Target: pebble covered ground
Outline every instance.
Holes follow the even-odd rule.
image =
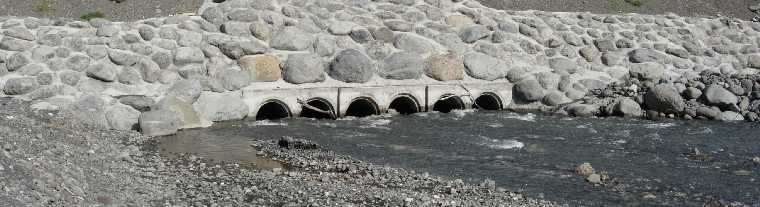
[[[240,166],[234,163],[221,163],[185,154],[171,159],[160,157],[155,148],[155,140],[131,131],[101,129],[68,121],[66,114],[32,110],[25,102],[5,98],[0,100],[3,109],[0,113],[0,136],[3,142],[0,163],[0,206],[91,206],[95,205],[170,206],[557,206],[550,202],[531,199],[515,193],[507,192],[488,179],[477,185],[467,184],[458,179],[441,178],[390,167],[377,166],[322,149],[315,145],[305,149],[293,147],[298,140],[285,144],[256,140],[252,146],[261,151],[261,156],[282,162],[286,169],[259,169]]]

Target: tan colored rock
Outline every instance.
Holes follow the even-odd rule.
[[[445,18],[445,22],[449,25],[453,27],[459,28],[474,25],[475,23],[470,17],[463,15],[452,15]]]
[[[588,176],[596,173],[595,172],[594,168],[591,165],[590,163],[582,163],[581,165],[577,166],[575,170],[577,174],[584,176]]]
[[[464,75],[464,66],[463,59],[455,54],[451,53],[447,54],[439,55],[434,55],[429,57],[425,60],[424,67],[424,71],[426,75],[436,80],[443,81],[458,80],[462,80]]]
[[[241,57],[238,61],[240,67],[245,71],[249,71],[253,82],[272,82],[276,81],[281,78],[280,60],[276,56],[268,55],[249,55],[247,56]]]

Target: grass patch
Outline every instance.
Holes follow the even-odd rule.
[[[634,6],[639,7],[643,5],[643,1],[641,0],[624,0],[628,3]]]
[[[34,11],[44,13],[49,12],[54,10],[53,4],[53,0],[43,0],[39,3],[35,5],[34,6]]]
[[[80,18],[81,19],[87,21],[92,20],[90,19],[101,18],[105,18],[105,14],[99,11],[91,11],[93,12],[88,12],[81,15]]]

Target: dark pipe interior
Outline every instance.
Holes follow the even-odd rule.
[[[410,97],[402,96],[395,99],[390,103],[389,108],[394,110],[403,115],[406,115],[415,113],[419,112],[419,109],[417,103]]]
[[[352,102],[347,109],[345,116],[364,117],[379,114],[379,111],[377,107],[373,102],[368,99],[360,98],[362,99],[357,99]]]
[[[335,118],[330,115],[331,114],[322,113],[302,106],[302,110],[300,116],[303,117],[309,118],[324,119],[332,119]],[[306,102],[310,105],[324,111],[331,111],[332,107],[325,101],[317,99]]]
[[[460,109],[464,109],[464,104],[460,98],[461,97],[455,96],[454,97],[446,98],[447,99],[438,100],[434,105],[433,110],[436,111],[444,113],[448,113],[452,111],[453,110]]]
[[[496,96],[492,94],[484,94],[475,99],[475,103],[474,107],[485,110],[500,110],[501,108],[500,102]]]
[[[259,110],[256,115],[256,120],[274,120],[278,119],[287,118],[291,115],[289,111],[285,105],[281,103],[272,101],[274,102],[269,102],[263,105],[259,108]]]

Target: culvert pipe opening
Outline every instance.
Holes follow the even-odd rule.
[[[305,102],[301,102],[302,106],[300,117],[320,119],[335,119],[334,109],[331,104],[327,101],[322,99],[312,99]]]
[[[376,103],[369,98],[358,98],[353,101],[349,105],[346,112],[345,116],[364,117],[378,114],[380,113],[379,108]]]
[[[268,101],[260,107],[256,115],[256,120],[275,120],[279,119],[288,118],[291,116],[290,111],[287,106],[283,103],[279,101]]]
[[[452,94],[447,94],[449,95],[445,95],[435,103],[433,107],[433,111],[437,111],[443,113],[448,113],[452,111],[453,110],[460,110],[465,109],[464,103],[460,97]]]
[[[485,110],[500,110],[502,109],[502,105],[500,100],[497,95],[490,93],[485,93],[476,98],[475,101],[474,108]]]
[[[413,98],[409,96],[401,96],[396,98],[390,103],[389,108],[403,115],[406,115],[415,113],[419,112],[419,106],[416,100]]]

